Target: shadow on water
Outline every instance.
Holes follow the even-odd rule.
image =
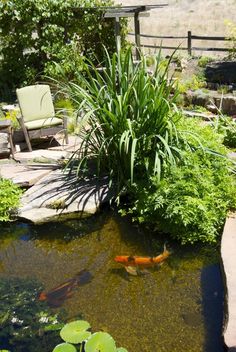
[[[201,281],[203,313],[204,318],[205,330],[205,352],[224,352],[222,332],[223,316],[224,291],[223,282],[221,275],[220,264],[212,264],[214,265],[209,265],[203,268],[201,274]]]
[[[26,241],[39,239],[53,242],[55,239],[63,242],[68,243],[74,240],[88,235],[92,232],[97,232],[97,239],[99,242],[101,231],[109,215],[103,213],[102,215],[90,216],[92,217],[77,220],[75,219],[64,222],[52,222],[49,224],[47,223],[35,226],[32,226],[29,224],[26,225],[26,232],[22,235],[20,239]]]

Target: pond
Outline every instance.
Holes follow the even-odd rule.
[[[65,322],[80,317],[90,322],[94,331],[102,330],[109,332],[120,346],[127,348],[129,352],[149,352],[153,351],[178,352],[223,352],[223,346],[221,338],[223,307],[223,290],[220,272],[218,248],[207,246],[182,247],[159,236],[148,233],[138,228],[125,219],[110,211],[105,211],[95,217],[83,221],[75,220],[62,223],[53,223],[37,226],[18,223],[2,227],[0,242],[0,283],[13,278],[3,289],[7,291],[6,298],[12,288],[22,296],[22,282],[29,282],[27,291],[28,297],[36,297],[31,303],[31,307],[48,303],[39,301],[38,296],[43,288],[46,292],[73,277],[81,270],[86,269],[91,275],[91,279],[87,284],[75,287],[70,298],[66,299],[60,307],[48,309],[54,314],[60,312]],[[118,255],[130,255],[153,256],[161,253],[165,242],[172,254],[160,268],[150,268],[145,275],[131,276],[113,258]],[[2,329],[0,336],[0,349],[8,347],[13,351],[38,351],[50,352],[56,340],[51,343],[45,342],[41,349],[36,349],[36,338],[39,342],[46,337],[38,331],[34,338],[34,347],[30,342],[31,334],[27,338],[27,348],[13,341],[20,341],[20,334],[12,333],[18,340],[7,338],[8,330],[3,334],[4,329],[10,329],[2,323],[7,319],[5,314],[1,319]],[[31,287],[35,281],[35,288]]]

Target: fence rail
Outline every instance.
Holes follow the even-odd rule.
[[[186,50],[190,56],[192,56],[192,52],[195,51],[213,51],[226,52],[230,50],[230,48],[214,47],[199,47],[193,46],[193,42],[194,40],[217,41],[230,41],[230,39],[226,37],[220,36],[203,36],[193,35],[191,31],[187,31],[187,36],[161,36],[145,34],[139,34],[140,40],[140,47],[144,47],[156,49],[157,48],[167,49],[171,49]],[[188,42],[187,43],[186,47],[178,46],[173,46],[155,45],[143,43],[141,43],[141,38],[145,38],[166,39],[184,39]],[[130,35],[134,35],[134,33],[127,33]]]

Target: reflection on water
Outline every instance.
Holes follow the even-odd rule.
[[[222,352],[221,331],[223,292],[221,281],[217,250],[212,248],[200,247],[181,247],[173,243],[167,242],[167,246],[173,253],[160,268],[150,269],[148,274],[136,277],[127,275],[126,270],[113,261],[116,255],[156,255],[163,251],[164,238],[157,239],[150,234],[146,234],[132,225],[128,221],[113,214],[107,213],[88,220],[45,225],[36,227],[21,224],[4,227],[0,241],[0,277],[13,277],[37,279],[47,291],[72,277],[81,270],[85,269],[91,273],[94,278],[86,285],[75,288],[71,297],[62,304],[70,320],[80,315],[89,321],[94,330],[108,331],[117,340],[117,345],[126,347],[129,352],[148,352],[152,351],[179,352]]]

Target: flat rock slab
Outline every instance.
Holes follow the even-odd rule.
[[[218,91],[204,91],[200,89],[199,90],[193,91],[187,91],[185,97],[186,104],[189,104],[202,106],[206,108],[212,109],[212,107],[217,107],[216,112],[217,114],[217,109],[221,111],[223,113],[234,116],[235,115],[236,107],[236,96],[233,95],[229,93],[222,96],[222,94],[217,92]]]
[[[92,180],[84,180],[79,182],[75,175],[69,175],[61,170],[55,170],[43,178],[32,187],[25,192],[21,200],[21,205],[19,209],[19,218],[27,220],[33,223],[38,224],[50,221],[59,221],[68,218],[91,215],[97,212],[102,203],[107,202],[111,199],[112,195],[108,188],[108,180],[104,179],[100,181],[96,179]]]
[[[20,164],[4,164],[0,165],[0,176],[4,178],[12,180],[13,183],[19,185],[17,186],[26,187],[31,187],[43,177],[50,173],[53,170],[58,166],[51,164],[38,164],[30,165],[24,164],[26,165]]]
[[[60,160],[67,159],[71,156],[71,152],[63,150],[55,150],[41,149],[37,149],[39,150],[34,150],[31,152],[23,152],[15,153],[15,159],[20,162],[23,163],[36,162],[39,160],[45,160],[49,159],[56,162]]]
[[[236,153],[234,152],[232,152],[227,155],[232,159],[236,159]]]
[[[227,303],[226,312],[227,314],[226,319],[226,323],[224,329],[224,340],[226,345],[229,349],[229,351],[236,351],[236,212],[227,217],[222,237],[221,249],[221,253],[226,287],[226,305]]]

